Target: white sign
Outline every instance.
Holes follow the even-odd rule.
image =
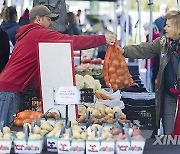
[[[65,104],[63,105],[67,104],[65,105],[74,104],[80,104],[80,92],[78,88],[74,86],[68,86],[66,87],[60,87],[58,91],[55,94],[55,103],[58,104]]]
[[[47,39],[44,43],[43,41],[38,44],[39,52],[40,73],[41,85],[41,92],[43,104],[43,111],[46,112],[51,108],[55,108],[61,112],[62,117],[65,117],[66,113],[65,114],[66,109],[66,105],[62,105],[56,104],[55,99],[55,95],[56,91],[58,91],[59,87],[71,86],[75,86],[75,76],[74,59],[72,47],[72,41],[64,41],[54,42],[50,40],[48,42]],[[69,119],[69,120],[73,120],[76,118],[75,105],[69,105],[68,109],[68,113],[71,113],[68,115]]]

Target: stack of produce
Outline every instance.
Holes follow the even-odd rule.
[[[105,56],[103,68],[103,73],[105,82],[107,87],[112,87],[113,90],[117,90],[120,89],[127,87],[126,88],[131,86],[134,85],[134,82],[128,70],[124,56],[123,57],[121,50],[120,52],[116,42],[113,46],[109,46]]]
[[[11,138],[11,132],[10,128],[6,126],[7,127],[3,127],[2,132],[0,130],[0,139],[5,139],[10,140]]]
[[[76,80],[76,84],[78,87],[79,85],[81,89],[86,88],[92,88],[94,92],[95,91],[101,89],[101,85],[99,81],[100,80],[95,80],[92,76],[88,75],[83,76],[81,75],[76,74],[75,76]]]
[[[83,107],[79,109],[79,113],[77,113],[81,116],[76,120],[80,123],[87,123],[88,120],[86,114],[87,113],[89,112],[92,116],[91,123],[94,124],[110,123],[114,123],[115,122],[114,115],[116,113],[118,113],[119,117],[119,119],[118,120],[123,123],[124,122],[129,123],[130,121],[126,119],[126,116],[118,106],[116,106],[113,108],[108,107],[101,104],[95,104],[94,108],[90,107],[86,108],[87,107]]]
[[[14,125],[17,126],[23,126],[23,124],[27,123],[31,123],[32,122],[36,119],[40,118],[43,114],[43,113],[35,111],[29,110],[25,110],[23,111],[18,113],[16,117],[14,119]]]
[[[101,65],[87,63],[86,64],[82,64],[75,67],[76,74],[83,75],[89,74],[90,75],[97,76],[101,75],[103,66]]]

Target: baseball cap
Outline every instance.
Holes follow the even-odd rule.
[[[45,16],[51,18],[52,21],[54,21],[58,19],[59,15],[57,14],[55,14],[51,13],[51,12],[46,6],[42,5],[38,5],[34,7],[33,7],[30,12],[29,15],[30,20],[36,19],[35,18],[36,16],[40,16],[41,17]]]

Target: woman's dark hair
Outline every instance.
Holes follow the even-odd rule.
[[[7,8],[5,13],[5,17],[6,21],[11,21],[16,20],[17,14],[16,7],[12,6],[11,6]]]
[[[29,13],[29,9],[27,7],[24,12],[27,13]]]

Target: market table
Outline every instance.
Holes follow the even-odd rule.
[[[156,139],[152,139],[150,138],[146,140],[146,142],[144,152],[143,154],[172,154],[170,153],[175,154],[179,154],[180,152],[180,145],[171,145],[173,144],[169,145],[153,145],[153,144],[155,140]],[[47,149],[43,150],[42,154],[52,154],[50,153],[54,154],[58,152],[49,152],[45,150]],[[14,154],[14,152],[15,151],[11,150],[11,154]]]

